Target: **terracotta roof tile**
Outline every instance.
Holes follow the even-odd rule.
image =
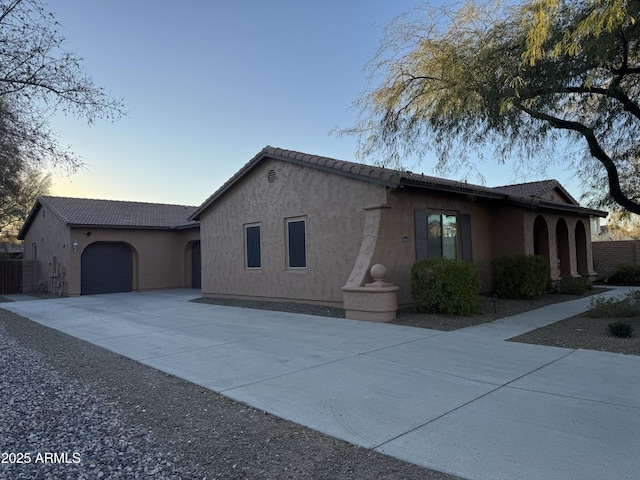
[[[545,180],[540,181],[516,184],[494,187],[493,190],[502,192],[511,195],[542,197],[546,195],[551,190],[559,186],[559,182],[556,180]]]
[[[446,191],[502,200],[509,199],[515,201],[519,198],[527,203],[529,198],[537,198],[552,189],[558,187],[574,205],[575,208],[590,214],[601,214],[605,212],[582,209],[579,205],[557,181],[553,180],[506,186],[492,188],[463,182],[428,176],[406,171],[401,171],[380,167],[351,162],[325,157],[305,154],[300,152],[266,146],[215,192],[195,211],[191,218],[196,218],[256,165],[264,159],[269,158],[300,164],[361,180],[376,183],[393,188],[399,187],[403,185],[421,188]],[[554,202],[545,202],[550,204]]]
[[[548,200],[557,203],[562,203],[557,200],[556,196],[552,194],[552,191],[558,189],[569,203],[578,206],[579,202],[555,179],[547,180],[494,187],[494,190],[513,196],[531,197]]]
[[[71,225],[150,228],[171,229],[197,225],[197,223],[188,219],[197,207],[148,203],[62,197],[48,196],[41,196],[38,200],[41,204],[46,206],[50,209],[65,223]]]

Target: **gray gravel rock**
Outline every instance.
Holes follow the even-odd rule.
[[[115,403],[94,392],[87,386],[63,376],[46,365],[40,355],[23,347],[0,326],[0,364],[2,368],[0,379],[0,434],[2,449],[0,476],[9,479],[53,479],[134,478],[151,477],[160,479],[203,478],[207,475],[203,469],[186,462],[179,456],[169,450],[160,450],[153,443],[149,430],[128,424]]]
[[[6,311],[0,309],[0,441],[2,453],[29,454],[30,463],[0,463],[0,479],[313,479],[394,480],[451,479],[455,477],[423,468],[350,444],[235,402],[197,385],[182,380]],[[59,463],[43,463],[46,453]]]

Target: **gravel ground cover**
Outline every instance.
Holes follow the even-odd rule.
[[[632,325],[634,332],[630,338],[617,338],[610,334],[607,328],[608,324],[617,320],[610,318],[593,318],[582,315],[573,317],[513,338],[508,341],[533,344],[602,351],[632,355],[640,355],[640,317],[631,317],[620,319]]]
[[[0,479],[332,479],[442,480],[456,478],[416,466],[336,439],[232,401],[211,391],[163,373],[93,345],[0,309],[0,438],[1,450]]]

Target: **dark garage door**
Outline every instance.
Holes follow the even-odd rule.
[[[132,279],[133,275],[132,256],[130,248],[125,243],[95,243],[88,246],[81,255],[81,295],[91,294],[125,292],[132,291]]]

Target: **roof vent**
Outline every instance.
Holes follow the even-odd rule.
[[[274,183],[276,179],[276,171],[272,169],[268,171],[267,178],[269,183]]]

